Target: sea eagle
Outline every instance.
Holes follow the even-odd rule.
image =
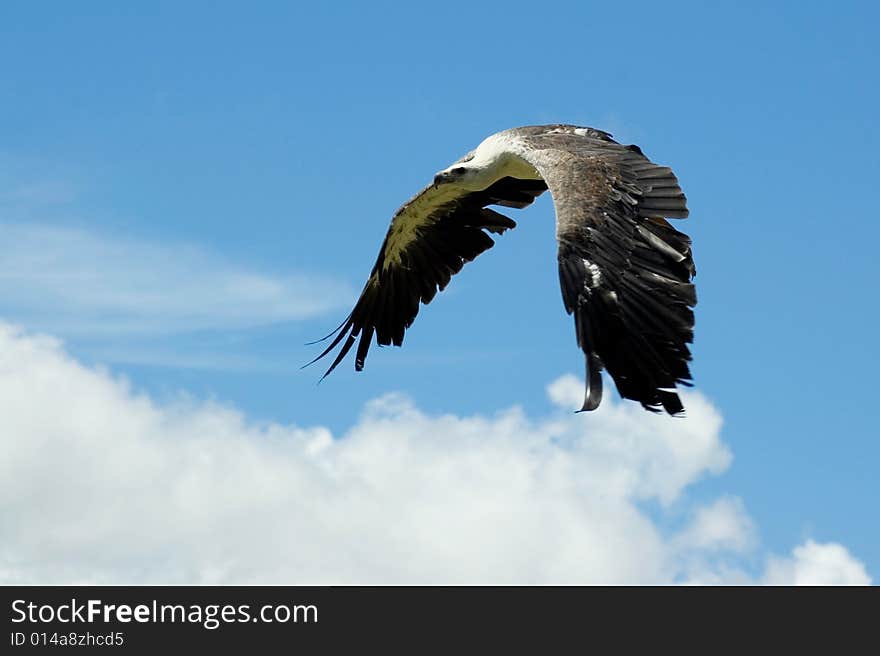
[[[559,124],[513,128],[489,136],[477,148],[437,174],[430,184],[396,211],[372,272],[351,314],[325,339],[334,338],[313,363],[342,345],[325,375],[331,373],[356,344],[355,369],[361,372],[373,337],[377,344],[400,346],[422,303],[428,304],[467,263],[495,244],[487,233],[501,234],[517,224],[488,206],[525,208],[548,188],[555,206],[559,277],[565,310],[574,317],[577,342],[586,358],[586,393],[582,411],[598,408],[602,397],[602,370],[606,368],[622,397],[640,402],[644,409],[677,415],[684,411],[675,386],[691,384],[689,366],[696,299],[690,237],[674,229],[666,218],[687,218],[686,199],[671,168],[651,163],[638,146],[618,144],[608,133],[593,128]]]

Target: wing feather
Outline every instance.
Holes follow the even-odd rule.
[[[428,186],[395,213],[369,278],[352,312],[342,324],[324,339],[334,339],[309,365],[325,357],[342,344],[324,377],[332,372],[358,342],[355,354],[355,370],[362,371],[373,338],[380,345],[402,346],[406,330],[414,323],[421,304],[429,304],[464,266],[494,245],[494,241],[487,233],[500,234],[516,225],[513,220],[486,206],[491,205],[525,207],[548,188],[542,181],[504,178],[483,191],[468,192],[450,185]]]
[[[595,409],[602,398],[600,370],[607,369],[623,397],[636,400],[653,412],[661,408],[673,416],[684,411],[675,386],[691,384],[689,344],[693,341],[695,290],[691,280],[695,272],[688,236],[674,229],[664,218],[685,218],[688,214],[686,199],[671,168],[652,163],[638,147],[619,145],[608,136],[596,137],[575,126],[548,126],[554,129],[520,135],[520,155],[536,168],[548,185],[556,209],[560,284],[566,310],[574,315],[577,342],[586,355],[587,387],[583,410]]]

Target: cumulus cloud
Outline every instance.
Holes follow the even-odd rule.
[[[837,543],[819,544],[809,538],[805,543],[795,548],[790,558],[771,557],[763,581],[772,584],[819,585],[869,585],[871,580],[863,564],[852,557],[845,547]]]
[[[302,275],[275,275],[246,269],[198,247],[180,244],[160,244],[103,235],[80,229],[37,224],[1,223],[0,232],[4,248],[0,249],[0,290],[6,315],[33,327],[67,336],[110,337],[152,336],[213,329],[239,329],[316,316],[350,301],[354,293],[347,287],[327,279]]]
[[[689,504],[686,490],[702,477],[721,474],[731,463],[731,454],[720,438],[721,416],[700,393],[687,394],[688,418],[682,421],[649,414],[633,404],[608,403],[589,416],[570,413],[582,390],[580,380],[566,376],[549,385],[548,394],[559,409],[535,418],[514,407],[490,415],[428,415],[404,395],[390,394],[368,403],[356,424],[339,436],[324,428],[257,424],[230,407],[191,400],[160,404],[112,374],[77,363],[53,338],[25,334],[0,322],[0,578],[1,582],[212,583],[643,583],[688,582],[869,583],[864,567],[843,546],[806,541],[788,557],[770,557],[765,571],[749,574],[743,560],[757,549],[756,529],[738,498],[729,495],[692,509],[686,522],[670,530],[655,516]]]
[[[740,499],[727,496],[697,510],[688,528],[678,536],[679,546],[699,552],[728,551],[739,553],[747,552],[755,543],[755,528]]]

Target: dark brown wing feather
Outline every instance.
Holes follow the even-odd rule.
[[[649,161],[636,146],[621,146],[606,136],[595,138],[574,133],[574,126],[555,126],[557,131],[522,138],[530,147],[529,160],[547,181],[556,208],[560,284],[566,310],[574,315],[577,340],[586,357],[587,389],[583,410],[595,409],[602,399],[601,370],[607,368],[622,397],[637,400],[647,409],[679,414],[684,410],[675,385],[691,383],[689,344],[693,341],[695,290],[691,280],[695,272],[689,237],[673,228],[663,217],[682,218],[687,217],[686,199],[672,170]]]
[[[310,364],[330,354],[336,346],[342,345],[324,376],[329,375],[357,343],[354,369],[362,371],[373,336],[379,345],[402,345],[405,333],[417,316],[420,303],[428,304],[468,262],[493,246],[495,242],[486,232],[500,234],[516,225],[513,220],[487,207],[492,204],[520,208],[527,206],[548,187],[542,181],[504,178],[482,192],[457,191],[449,185],[427,187],[399,210],[394,217],[370,276],[352,312],[340,326],[325,339],[333,338],[329,345]]]

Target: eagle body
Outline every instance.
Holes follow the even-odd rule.
[[[430,303],[464,265],[495,244],[491,236],[515,227],[515,222],[490,206],[523,209],[548,189],[555,207],[558,268],[564,308],[574,319],[577,343],[586,358],[586,393],[582,410],[595,410],[602,398],[602,370],[608,371],[622,397],[638,401],[645,409],[677,415],[684,409],[676,390],[678,385],[689,385],[696,294],[692,279],[695,273],[689,236],[676,230],[666,219],[687,218],[686,199],[671,169],[651,162],[637,146],[618,144],[608,133],[592,128],[559,124],[513,128],[489,136],[478,147],[435,175],[434,181],[396,211],[372,271],[351,315],[327,338],[333,340],[313,362],[340,348],[325,375],[331,373],[356,344],[355,370],[362,370],[371,343],[401,345],[422,304]]]

